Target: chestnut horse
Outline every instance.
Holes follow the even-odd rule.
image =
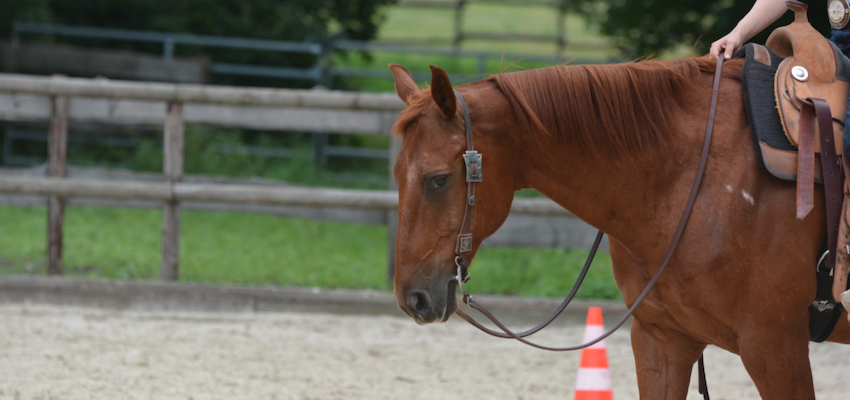
[[[485,159],[482,182],[477,184],[472,215],[472,258],[484,239],[495,232],[508,216],[515,191],[533,187],[584,221],[608,234],[615,281],[627,305],[631,306],[661,262],[680,219],[697,170],[707,118],[715,59],[703,57],[669,62],[652,61],[615,65],[559,66],[498,75],[456,88],[468,107],[475,147]],[[822,190],[816,191],[815,210],[802,220],[795,219],[795,185],[769,176],[759,167],[744,108],[740,83],[742,60],[730,60],[723,68],[715,129],[703,182],[684,234],[665,271],[634,314],[631,330],[641,400],[685,399],[693,366],[706,346],[711,344],[739,355],[763,399],[815,399],[808,354],[808,311],[816,292],[815,260],[826,231]],[[467,186],[462,155],[467,149],[464,119],[446,72],[432,65],[432,86],[421,91],[405,68],[391,64],[397,94],[407,106],[394,128],[404,140],[393,171],[399,186],[399,222],[396,253],[395,294],[400,307],[420,324],[446,320],[457,309],[455,247],[466,204]],[[828,341],[850,343],[850,329],[844,313]]]

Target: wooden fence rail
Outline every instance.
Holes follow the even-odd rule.
[[[286,205],[291,206],[336,207],[389,210],[396,210],[398,206],[398,197],[395,191],[293,187],[275,187],[256,185],[181,183],[126,182],[96,179],[0,176],[0,193],[90,198],[154,200],[166,202],[180,202],[187,201],[244,204]],[[537,216],[570,216],[568,212],[549,199],[515,199],[511,208],[511,214]]]
[[[49,198],[48,274],[61,274],[62,234],[62,214],[65,198],[87,198],[161,201],[163,209],[163,246],[161,276],[165,281],[179,278],[179,227],[181,202],[326,207],[386,210],[389,229],[388,277],[394,268],[395,218],[398,201],[397,192],[255,185],[182,183],[184,154],[183,141],[184,123],[188,120],[226,126],[280,130],[336,127],[346,133],[388,135],[396,114],[404,107],[394,94],[369,94],[326,91],[217,87],[187,84],[148,83],[0,74],[0,121],[50,121],[48,177],[35,177],[0,175],[0,193],[22,195],[43,195]],[[68,125],[77,122],[127,124],[161,124],[164,128],[164,161],[162,182],[67,178],[65,154]],[[542,199],[516,199],[512,206],[512,214],[532,216],[570,216],[567,212],[551,201]],[[401,142],[395,137],[389,151],[390,171]],[[395,188],[391,176],[390,187]]]
[[[147,83],[113,80],[96,80],[80,78],[56,77],[47,78],[43,77],[17,74],[0,74],[0,91],[21,94],[32,94],[53,96],[84,97],[188,103],[300,108],[312,108],[330,110],[397,111],[404,109],[404,105],[393,93],[376,94],[322,90],[300,90],[215,86],[194,84]]]

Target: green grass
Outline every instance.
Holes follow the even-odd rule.
[[[556,20],[558,12],[552,7],[527,5],[515,6],[500,4],[486,4],[477,2],[466,5],[463,15],[462,28],[464,32],[481,32],[550,35],[554,38],[557,29]],[[388,7],[385,21],[379,28],[378,41],[412,43],[433,46],[451,46],[455,31],[454,24],[455,13],[453,9],[435,9],[396,7]],[[567,14],[565,25],[565,37],[567,41],[566,54],[573,56],[601,58],[608,58],[616,55],[616,51],[607,39],[591,24],[576,15]],[[464,49],[485,50],[490,51],[553,55],[557,50],[554,40],[549,42],[464,40],[460,47]]]
[[[382,227],[325,222],[247,214],[183,211],[181,215],[180,281],[220,284],[272,285],[391,290],[386,281],[387,229]],[[157,210],[70,207],[66,209],[64,255],[65,274],[69,276],[122,279],[154,280],[159,278],[161,213]],[[474,278],[468,286],[477,293],[506,294],[533,296],[561,296],[568,292],[588,253],[582,250],[510,248],[483,248],[473,264]],[[44,207],[0,206],[0,274],[43,275],[45,262],[46,212]],[[611,276],[610,260],[606,254],[600,254],[578,296],[586,298],[619,298]]]

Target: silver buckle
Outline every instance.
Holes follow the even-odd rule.
[[[482,182],[482,158],[483,156],[474,150],[468,150],[463,155],[466,167],[466,182]]]
[[[817,263],[816,267],[816,271],[820,272],[821,265],[825,265],[824,262],[827,258],[830,252],[829,250],[826,250],[820,257]],[[829,269],[829,276],[833,276],[833,270],[832,266],[826,266],[831,269]]]

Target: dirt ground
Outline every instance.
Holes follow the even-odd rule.
[[[0,399],[371,399],[572,399],[579,353],[549,353],[483,335],[456,318],[446,324],[420,327],[407,317],[294,313],[194,313],[123,311],[38,305],[1,305],[0,310]],[[758,399],[758,395],[737,357],[712,347],[706,354],[707,372],[712,399]],[[817,399],[847,399],[850,383],[837,367],[850,361],[850,346],[811,344]],[[637,399],[636,379],[627,326],[606,340],[616,400]],[[552,344],[572,344],[582,339],[584,324],[574,316],[571,321],[549,328],[540,335],[540,340]],[[699,400],[694,377],[688,399]]]

